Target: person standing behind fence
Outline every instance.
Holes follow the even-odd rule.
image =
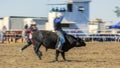
[[[27,34],[28,25],[27,23],[24,27],[24,36],[27,36],[28,32]]]
[[[7,29],[5,25],[4,27],[3,25],[1,33],[1,38],[3,44],[4,42]]]

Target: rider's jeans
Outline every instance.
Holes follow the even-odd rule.
[[[63,34],[62,31],[56,30],[57,35],[59,36],[59,40],[57,48],[62,49],[63,44],[65,43],[65,39]]]

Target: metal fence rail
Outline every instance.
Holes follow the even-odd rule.
[[[91,42],[95,41],[99,41],[102,42],[100,41],[104,42],[111,41],[119,42],[120,40],[120,34],[104,34],[100,33],[96,34],[91,34],[82,32],[80,29],[71,29],[73,30],[69,29],[67,30],[65,30],[65,32],[76,37],[79,37],[85,40],[86,41],[93,41]]]
[[[23,39],[23,35],[21,34],[6,34],[3,38],[1,34],[0,33],[0,43],[3,43],[3,41],[9,41],[9,42],[14,39],[15,41],[15,42],[19,39]]]

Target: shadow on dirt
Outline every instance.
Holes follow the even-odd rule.
[[[58,61],[52,60],[54,61],[50,61],[46,62],[49,63],[60,62],[107,62],[104,60],[71,60],[63,61],[65,60]]]

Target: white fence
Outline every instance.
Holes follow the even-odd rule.
[[[69,29],[67,30],[63,30],[68,34],[70,34],[76,37],[79,37],[85,40],[86,41],[114,41],[119,42],[120,40],[120,35],[118,34],[104,34],[98,33],[100,34],[94,34],[84,33],[79,29]]]

